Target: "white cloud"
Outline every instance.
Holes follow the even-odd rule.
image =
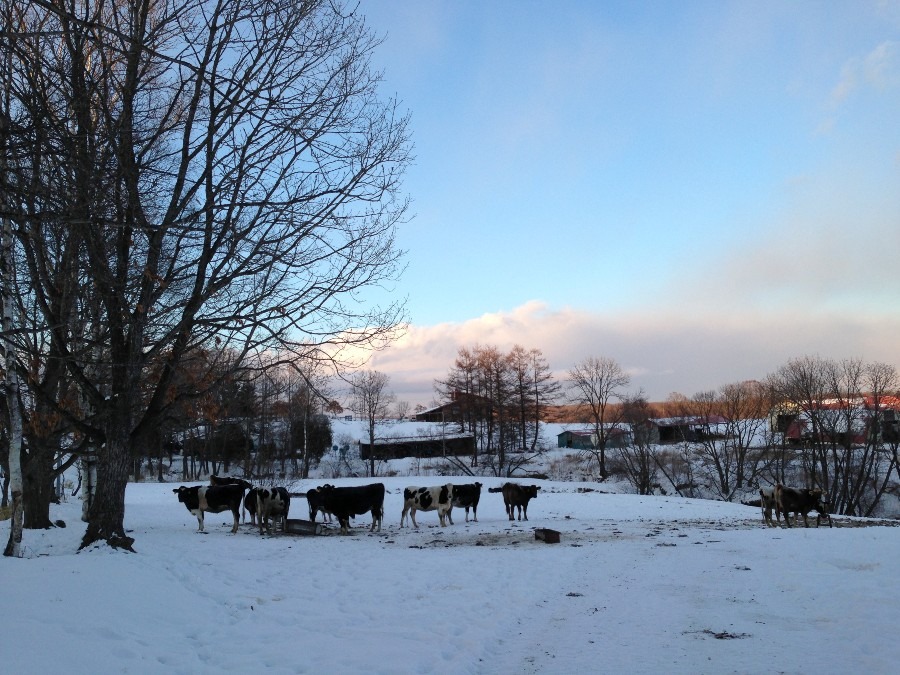
[[[866,85],[881,91],[900,86],[900,43],[893,41],[886,41],[879,45],[864,57],[856,57],[848,61],[842,68],[838,83],[831,92],[831,103],[836,106],[844,102],[861,87]]]
[[[447,375],[460,347],[490,345],[506,351],[515,344],[540,349],[558,378],[563,378],[567,370],[587,356],[606,356],[617,360],[632,376],[632,391],[642,388],[652,400],[662,400],[675,390],[688,395],[746,379],[761,379],[794,357],[816,354],[834,359],[856,357],[898,365],[895,336],[900,334],[900,317],[805,314],[799,311],[749,313],[732,306],[709,312],[688,302],[666,309],[608,315],[594,314],[570,308],[552,308],[533,300],[511,311],[488,314],[463,322],[411,327],[407,336],[385,351],[375,355],[369,366],[390,375],[392,390],[404,401],[427,404],[434,398],[432,381]]]

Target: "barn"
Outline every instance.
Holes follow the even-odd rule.
[[[557,448],[581,449],[592,450],[597,449],[596,434],[590,429],[584,428],[565,431],[557,435]],[[631,430],[623,425],[610,424],[604,426],[606,433],[606,448],[624,447],[631,441]]]
[[[475,451],[475,439],[473,435],[467,434],[446,434],[436,437],[397,437],[381,439],[376,439],[374,445],[360,441],[359,448],[360,458],[367,461],[374,454],[375,460],[400,459],[410,457],[427,458],[432,457],[473,455]]]

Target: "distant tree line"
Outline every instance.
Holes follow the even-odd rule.
[[[893,366],[854,359],[834,360],[817,357],[795,358],[762,380],[733,383],[689,397],[673,393],[662,405],[649,403],[642,392],[629,392],[630,376],[613,358],[587,357],[571,368],[561,380],[555,379],[540,351],[516,346],[507,355],[490,345],[461,348],[447,376],[434,384],[440,398],[451,411],[453,424],[476,437],[476,452],[467,462],[451,457],[451,466],[466,472],[487,472],[507,476],[524,471],[545,448],[538,444],[540,424],[550,406],[563,402],[574,407],[576,419],[590,426],[593,442],[579,452],[596,467],[600,481],[614,474],[626,478],[640,495],[668,489],[682,496],[711,498],[731,501],[749,498],[763,485],[783,484],[824,489],[836,514],[871,516],[887,492],[899,496],[900,470],[900,379]],[[664,417],[681,435],[662,445],[652,432]]]

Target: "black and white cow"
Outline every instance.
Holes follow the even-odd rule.
[[[502,492],[506,510],[510,521],[515,520],[514,513],[518,508],[518,519],[527,521],[527,510],[530,499],[537,497],[537,492],[541,488],[536,485],[523,486],[516,483],[508,482],[499,488],[489,488],[489,492],[495,493]]]
[[[230,510],[234,518],[232,533],[237,533],[239,524],[239,512],[245,488],[237,483],[217,486],[198,486],[188,487],[182,486],[172,491],[178,495],[179,502],[184,503],[187,509],[198,518],[199,531],[204,531],[204,512],[219,513]]]
[[[317,513],[321,511],[325,522],[330,522],[332,514],[324,508],[324,496],[322,492],[323,488],[333,488],[333,485],[327,484],[318,488],[308,490],[306,494],[309,508],[309,520],[315,522]]]
[[[323,512],[330,512],[339,521],[341,534],[349,534],[349,520],[355,516],[371,511],[372,515],[372,525],[369,531],[380,531],[383,518],[383,510],[385,487],[383,483],[377,483],[362,486],[344,487],[335,487],[327,484],[316,488],[320,495]]]
[[[469,510],[471,507],[473,514],[473,520],[477,523],[477,509],[480,498],[482,485],[479,481],[473,484],[453,484],[453,491],[452,506],[465,509],[467,523],[469,519]],[[453,524],[452,517],[452,508],[447,514],[451,524]]]
[[[240,478],[228,476],[219,476],[212,474],[214,475],[210,475],[209,482],[210,486],[233,485],[231,484],[241,485],[246,490],[251,489],[252,485],[247,481]]]
[[[404,503],[400,526],[402,528],[408,512],[409,513],[414,527],[418,527],[415,516],[416,510],[427,511],[437,510],[441,527],[446,526],[446,520],[451,510],[454,493],[454,485],[449,483],[443,486],[423,487],[410,486],[404,489]]]
[[[257,501],[256,509],[260,535],[262,534],[264,525],[267,533],[271,534],[270,518],[274,519],[276,523],[280,520],[282,524],[282,531],[285,531],[286,521],[289,513],[290,503],[290,495],[285,487],[277,487],[267,488],[257,487],[256,492]]]
[[[823,491],[818,488],[812,489],[787,487],[777,483],[775,490],[776,512],[780,511],[784,516],[786,525],[791,528],[790,513],[795,513],[795,521],[799,515],[803,516],[805,526],[809,528],[807,514],[814,509],[817,513],[816,522],[818,528],[823,518],[829,520],[829,527],[833,527],[832,520],[828,511],[828,503]]]

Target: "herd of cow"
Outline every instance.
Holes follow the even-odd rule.
[[[190,512],[197,517],[200,531],[204,531],[204,514],[231,511],[234,521],[232,532],[237,533],[240,522],[240,508],[244,506],[244,520],[249,514],[251,524],[258,525],[260,533],[271,533],[271,521],[281,522],[284,529],[290,509],[291,493],[284,487],[254,487],[244,479],[212,475],[209,485],[189,487],[181,486],[173,491]],[[383,514],[385,487],[383,483],[351,487],[337,487],[327,484],[311,489],[305,495],[309,508],[309,519],[314,522],[319,511],[325,519],[335,518],[339,522],[341,534],[349,534],[349,519],[371,511],[372,519],[371,531],[380,531]],[[470,507],[475,522],[483,484],[476,482],[472,484],[448,484],[431,487],[408,487],[404,489],[404,503],[400,524],[402,528],[408,516],[417,529],[416,511],[437,511],[441,526],[452,523],[452,507],[464,508],[468,523]],[[502,487],[489,488],[489,492],[502,493],[509,520],[527,520],[527,509],[530,499],[535,498],[540,487],[536,485],[525,486],[507,481]]]
[[[204,531],[204,513],[231,511],[234,521],[232,532],[238,532],[241,504],[252,525],[258,525],[260,533],[271,533],[271,521],[280,521],[284,530],[290,509],[291,493],[284,487],[254,487],[244,479],[212,475],[209,485],[187,487],[181,486],[173,491],[190,512],[197,517],[200,531]],[[371,531],[380,531],[383,515],[385,488],[383,482],[363,486],[339,487],[326,484],[294,496],[306,496],[310,521],[315,521],[319,511],[327,521],[332,517],[338,520],[341,534],[349,534],[349,520],[356,516],[371,512],[372,520]],[[483,484],[476,482],[471,484],[448,484],[431,487],[408,487],[404,489],[404,502],[400,523],[401,529],[408,517],[417,529],[416,511],[437,511],[441,527],[452,523],[452,508],[464,508],[468,523],[470,507],[475,522]],[[760,504],[766,525],[777,526],[772,520],[773,509],[778,522],[783,514],[786,526],[791,527],[790,514],[795,514],[795,520],[801,515],[809,528],[807,516],[810,511],[817,511],[816,525],[825,517],[833,527],[822,489],[792,488],[777,484],[774,488],[760,488]],[[508,520],[526,520],[529,500],[535,498],[540,487],[507,482],[501,486],[489,488],[490,493],[502,493]]]

